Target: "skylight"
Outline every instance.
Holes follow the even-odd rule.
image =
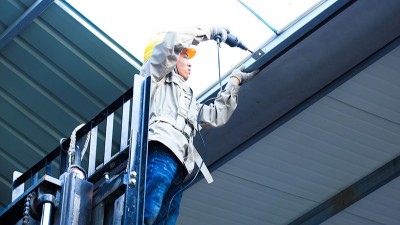
[[[142,60],[145,47],[149,38],[156,33],[177,27],[194,26],[208,27],[213,26],[223,26],[229,28],[232,34],[238,37],[250,50],[255,51],[264,46],[283,32],[300,18],[325,1],[318,0],[217,0],[190,1],[184,0],[171,0],[167,1],[155,0],[138,1],[126,0],[113,1],[109,0],[66,0],[70,4],[138,59]],[[208,41],[196,46],[197,54],[192,60],[192,74],[188,81],[197,96],[218,81],[218,71],[217,44],[213,41]],[[252,55],[238,48],[231,48],[222,43],[220,51],[221,76],[227,75],[228,72],[237,67],[241,63]]]

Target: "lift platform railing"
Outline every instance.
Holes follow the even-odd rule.
[[[67,139],[41,160],[25,172],[14,177],[12,195],[12,202],[0,212],[0,224],[15,224],[21,222],[25,224],[35,224],[41,217],[41,225],[48,222],[42,220],[44,216],[51,218],[52,224],[72,224],[77,221],[79,225],[89,224],[142,224],[143,215],[145,171],[147,155],[147,138],[150,91],[150,77],[145,78],[135,74],[134,81],[134,86],[118,98],[114,102],[76,132],[76,142],[73,160],[68,152],[72,138]],[[83,141],[90,135],[89,154],[82,153]],[[75,214],[81,214],[78,219]],[[75,213],[78,209],[81,213]],[[83,212],[88,209],[88,213]]]

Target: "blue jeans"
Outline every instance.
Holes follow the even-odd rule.
[[[184,167],[171,150],[170,150],[164,145],[158,142],[151,141],[149,144],[146,180],[146,190],[145,203],[144,220],[146,225],[171,225],[175,224],[179,213],[179,209],[182,196],[183,181],[187,173]]]

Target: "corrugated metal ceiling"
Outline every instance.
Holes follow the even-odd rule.
[[[138,72],[139,64],[136,59],[93,26],[61,1],[56,1],[50,4],[43,13],[32,21],[25,17],[26,28],[14,38],[1,50],[0,59],[0,103],[1,107],[0,118],[0,150],[3,160],[0,164],[1,178],[0,192],[6,194],[1,196],[1,208],[5,207],[11,200],[11,186],[12,174],[14,170],[23,172],[32,166],[56,147],[61,138],[69,137],[75,127],[90,120],[131,87],[133,82],[133,75]],[[35,11],[34,6],[38,2],[9,0],[0,2],[0,20],[2,28],[1,32],[6,32],[25,11]]]

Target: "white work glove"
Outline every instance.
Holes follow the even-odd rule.
[[[233,70],[230,76],[231,77],[233,77],[239,80],[239,85],[241,85],[245,83],[250,80],[253,76],[257,74],[259,71],[258,69],[253,71],[249,73],[243,72],[244,67],[242,66],[238,69]]]
[[[212,27],[210,30],[211,36],[210,34],[210,39],[212,40],[216,40],[216,37],[219,36],[220,38],[220,42],[225,42],[227,38],[229,31],[227,28],[221,27]]]

